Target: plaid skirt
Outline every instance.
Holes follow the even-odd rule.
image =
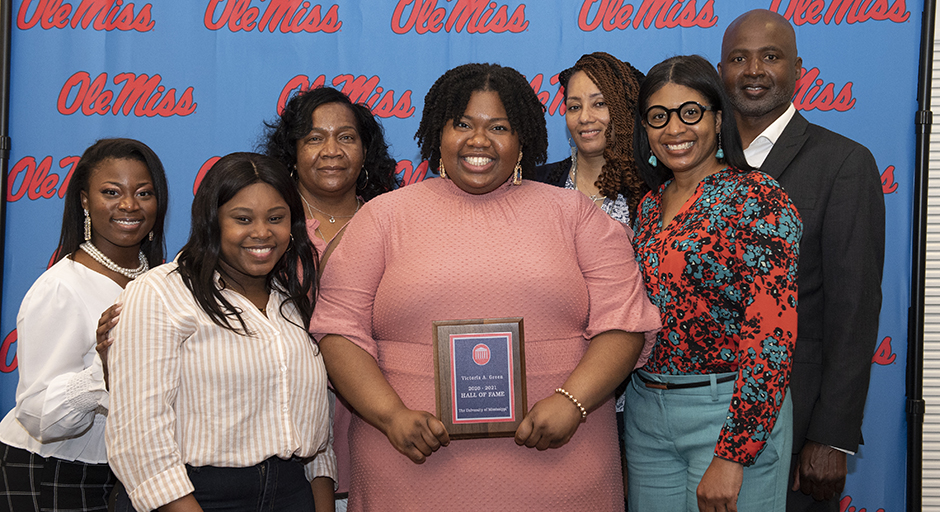
[[[77,461],[66,461],[52,457],[46,458],[25,450],[0,443],[0,508],[17,512],[42,511],[59,512],[76,511],[106,511],[110,493],[117,480],[107,464],[89,464]]]

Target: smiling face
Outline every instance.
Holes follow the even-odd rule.
[[[221,235],[220,266],[224,274],[246,288],[251,281],[264,280],[284,254],[290,241],[290,231],[291,221],[289,208],[285,200],[272,186],[265,183],[256,183],[242,189],[230,200],[219,207],[218,214]]]
[[[661,128],[651,128],[644,119],[643,124],[647,134],[652,152],[661,163],[673,171],[674,175],[694,176],[700,179],[721,167],[715,155],[717,150],[717,136],[721,123],[721,111],[706,111],[698,123],[691,125],[683,123],[679,115],[669,114],[668,124]],[[675,109],[688,102],[696,102],[707,107],[711,106],[704,96],[690,88],[673,83],[668,83],[650,96],[649,106],[661,106],[667,109]]]
[[[301,193],[319,197],[331,196],[338,197],[355,190],[356,182],[361,170],[365,155],[355,116],[348,106],[340,103],[328,103],[315,109],[312,115],[312,129],[308,134],[296,142],[297,163],[296,167]]]
[[[779,117],[788,107],[794,94],[796,81],[801,74],[802,62],[798,56],[793,28],[784,19],[775,13],[757,11],[746,14],[734,22],[725,33],[722,44],[722,57],[718,69],[725,89],[738,116],[766,121],[767,126]]]
[[[493,91],[476,91],[471,94],[464,114],[452,122],[445,123],[441,139],[441,158],[448,177],[462,190],[471,194],[484,194],[494,190],[507,181],[512,174],[520,153],[520,142],[517,134],[512,131],[507,114],[497,92]]]
[[[584,71],[578,71],[571,76],[566,87],[566,124],[572,139],[580,153],[589,157],[602,155],[607,143],[605,133],[610,121],[608,107],[600,90]]]
[[[88,179],[88,191],[81,191],[81,201],[83,208],[89,212],[92,226],[91,241],[100,251],[110,258],[117,259],[117,254],[122,248],[137,247],[152,229],[157,215],[158,204],[151,176],[145,164],[136,160],[111,158],[102,161],[92,170]]]

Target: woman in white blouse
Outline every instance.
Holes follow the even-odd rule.
[[[236,153],[223,157],[207,172],[194,198],[190,238],[174,262],[158,267],[122,293],[123,308],[109,356],[113,405],[107,428],[108,458],[136,510],[313,510],[310,480],[335,481],[335,460],[329,442],[330,419],[326,390],[326,371],[319,352],[307,332],[315,294],[316,256],[306,233],[303,204],[287,169],[273,158],[250,153]],[[118,510],[126,510],[129,504],[124,493],[118,497]]]
[[[168,202],[167,184],[161,162],[151,149],[139,141],[129,139],[102,139],[87,149],[74,169],[66,192],[62,228],[54,265],[41,275],[26,294],[17,317],[17,356],[19,377],[15,406],[0,423],[0,509],[20,511],[42,510],[105,510],[115,479],[107,464],[104,429],[110,403],[101,363],[95,354],[95,331],[99,316],[130,281],[147,271],[150,263],[160,264],[164,257],[163,224]]]

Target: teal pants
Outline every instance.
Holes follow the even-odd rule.
[[[628,473],[628,503],[630,511],[655,512],[698,511],[696,491],[701,478],[712,460],[718,436],[727,415],[733,391],[734,381],[715,383],[696,388],[661,390],[647,387],[635,374],[625,391],[625,445]],[[792,442],[792,403],[788,392],[770,437],[754,464],[744,469],[743,482],[737,503],[740,512],[758,511],[763,512],[785,511],[787,486]],[[680,383],[709,381],[710,375],[656,375],[639,370],[645,379],[661,382]],[[713,374],[717,378],[730,374]]]

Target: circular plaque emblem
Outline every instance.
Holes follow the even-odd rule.
[[[482,343],[476,345],[473,349],[472,354],[473,361],[478,365],[482,366],[488,363],[490,359],[490,351],[488,346]]]

